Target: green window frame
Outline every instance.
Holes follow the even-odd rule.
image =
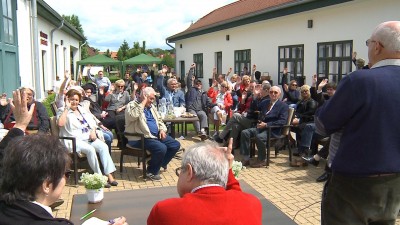
[[[319,80],[328,78],[329,82],[333,82],[337,83],[352,71],[352,64],[353,40],[345,40],[343,41],[317,43],[317,50],[318,51],[317,58],[317,76]]]
[[[279,70],[278,79],[278,84],[282,84],[282,80],[283,70],[286,66],[288,68],[289,78],[288,82],[291,80],[296,80],[300,86],[304,84],[304,44],[298,45],[280,46],[278,48],[279,55],[278,60],[279,60],[278,65],[278,72]]]
[[[235,50],[234,53],[234,69],[236,74],[241,74],[242,71],[245,66],[248,68],[249,73],[251,73],[251,49],[247,49],[243,50]]]
[[[198,53],[193,55],[193,62],[196,64],[195,73],[196,78],[203,78],[204,74],[203,73],[203,53]]]

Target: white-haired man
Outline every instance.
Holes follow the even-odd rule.
[[[164,98],[165,98],[167,102],[171,102],[172,103],[174,107],[184,107],[185,105],[185,97],[183,92],[176,87],[178,87],[178,83],[176,79],[174,78],[170,78],[167,82],[167,87],[165,91],[163,92],[165,93]]]
[[[218,225],[222,224],[239,225],[248,224],[257,225],[261,224],[262,214],[261,203],[255,196],[242,192],[239,183],[235,178],[231,169],[233,160],[232,149],[232,138],[227,148],[221,148],[212,144],[202,144],[194,146],[186,151],[183,157],[181,167],[177,168],[176,173],[179,177],[177,185],[177,190],[181,198],[173,198],[164,200],[156,203],[149,215],[147,222],[148,225],[162,224],[167,225],[205,224],[210,225]]]
[[[140,96],[140,101],[131,101],[127,106],[125,112],[125,131],[132,133],[143,133],[145,138],[144,145],[145,149],[151,152],[151,159],[149,163],[147,177],[158,182],[162,179],[159,173],[161,167],[166,169],[168,164],[180,148],[180,143],[167,135],[167,129],[156,109],[153,105],[155,98],[155,93],[154,89],[150,87],[146,87],[142,92]],[[140,147],[140,141],[135,137],[128,137],[128,144],[134,147]]]
[[[400,91],[399,87],[400,79],[400,21],[388,21],[377,26],[367,41],[369,62],[373,66],[368,70],[357,70],[341,80],[334,95],[319,110],[316,115],[316,123],[320,123],[328,135],[343,130],[338,149],[332,162],[332,176],[326,183],[321,209],[321,224],[395,224],[400,207],[400,134],[397,129],[400,125],[399,104]]]

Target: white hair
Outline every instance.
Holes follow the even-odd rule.
[[[375,29],[373,33],[373,37],[377,39],[380,43],[381,42],[384,47],[385,48],[390,51],[394,51],[400,53],[400,21],[388,21],[378,25]]]
[[[218,184],[226,188],[228,178],[229,166],[229,162],[226,156],[224,151],[219,148],[216,144],[197,144],[186,151],[183,157],[182,162],[182,170],[186,169],[186,165],[189,164],[192,166],[195,177],[203,184]]]
[[[147,87],[143,89],[143,93],[144,95],[149,96],[151,94],[155,94],[155,90],[151,87]]]

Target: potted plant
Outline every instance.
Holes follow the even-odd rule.
[[[238,161],[233,161],[232,166],[232,171],[236,179],[237,178],[239,177],[239,173],[242,169],[246,169],[245,168],[242,164],[242,162]]]
[[[89,203],[96,203],[101,201],[104,197],[103,187],[107,184],[107,177],[97,173],[91,174],[87,173],[83,173],[80,178],[80,182],[84,184],[88,198]]]

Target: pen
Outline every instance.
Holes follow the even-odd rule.
[[[95,209],[91,211],[86,214],[79,219],[82,220],[86,218],[97,210],[98,209]]]

